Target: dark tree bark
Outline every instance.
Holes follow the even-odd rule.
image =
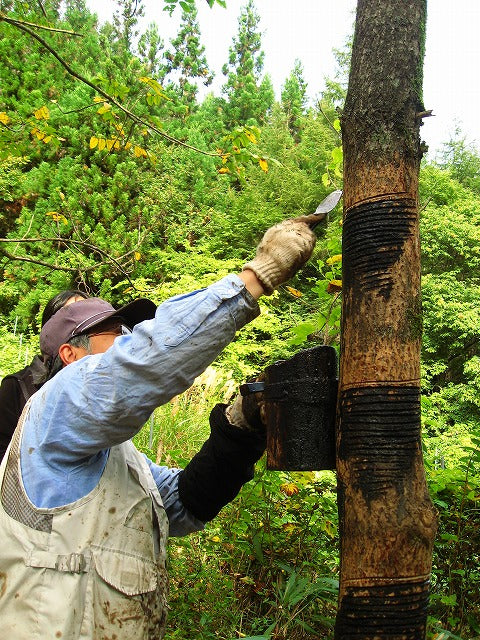
[[[358,5],[349,86],[342,122],[344,157],[343,297],[337,453],[341,547],[339,608],[335,634],[336,639],[423,639],[425,635],[432,551],[437,518],[426,489],[420,434],[420,354],[421,334],[420,257],[417,196],[419,165],[422,154],[419,130],[423,108],[421,92],[426,16],[426,0],[359,0]]]

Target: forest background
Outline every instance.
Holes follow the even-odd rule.
[[[311,213],[326,193],[342,187],[342,155],[339,118],[347,86],[350,46],[336,51],[338,69],[314,104],[308,106],[302,64],[298,59],[283,84],[280,99],[275,99],[271,81],[264,70],[259,18],[253,0],[245,2],[224,68],[222,97],[210,93],[200,100],[198,84],[212,82],[193,1],[182,0],[179,33],[167,42],[154,24],[139,30],[142,1],[119,0],[113,20],[100,26],[83,0],[50,0],[37,4],[2,0],[0,19],[0,315],[1,376],[25,366],[37,351],[41,309],[56,291],[74,286],[119,304],[144,295],[158,303],[175,294],[202,287],[243,266],[266,227],[290,216]],[[480,157],[459,132],[435,159],[423,162],[420,178],[423,313],[422,394],[423,444],[429,487],[441,521],[436,541],[428,637],[480,639],[480,451],[480,323],[478,311],[480,296]],[[338,567],[338,547],[335,475],[331,472],[285,474],[266,471],[262,460],[256,477],[203,533],[170,542],[171,606],[168,639],[249,638],[296,639],[333,638]],[[273,362],[324,342],[338,348],[341,292],[341,211],[339,206],[321,228],[314,258],[293,281],[262,302],[262,315],[244,330],[189,391],[158,410],[136,439],[137,446],[162,464],[184,466],[208,434],[208,414],[216,401],[228,401],[241,383]]]

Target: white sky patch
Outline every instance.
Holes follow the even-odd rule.
[[[474,143],[480,151],[480,41],[480,2],[476,0],[457,0],[453,3],[446,0],[429,0],[428,7],[426,52],[424,68],[424,108],[433,110],[434,117],[426,118],[420,134],[430,148],[429,156],[433,158],[444,142],[448,141],[459,127],[469,143]],[[356,0],[338,0],[325,2],[321,0],[256,0],[256,8],[261,17],[262,47],[265,53],[264,72],[270,74],[278,99],[283,84],[291,71],[297,58],[302,62],[309,98],[314,100],[325,87],[325,77],[333,78],[336,66],[333,49],[342,49],[353,31]],[[227,0],[227,10],[217,5],[210,9],[204,0],[197,0],[199,24],[209,66],[215,73],[214,83],[207,90],[219,95],[225,80],[221,68],[228,60],[228,51],[237,32],[239,11],[245,4],[245,0]],[[178,29],[180,9],[171,17],[163,10],[163,0],[144,0],[145,12],[145,23],[156,22],[167,45]],[[112,0],[88,0],[87,5],[103,20],[111,18],[115,6]]]

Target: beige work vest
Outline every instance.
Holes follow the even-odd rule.
[[[157,487],[144,459],[130,442],[112,448],[103,474],[97,486],[86,496],[68,505],[50,509],[37,509],[28,499],[21,478],[19,452],[24,413],[0,468],[1,496],[0,511],[0,637],[11,640],[160,640],[165,634],[167,575],[165,565],[168,522]]]

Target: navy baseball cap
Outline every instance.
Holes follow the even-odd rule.
[[[109,302],[99,298],[88,298],[65,306],[58,310],[42,327],[40,335],[40,351],[47,356],[54,357],[58,355],[58,351],[61,345],[68,342],[72,337],[87,333],[95,326],[114,316],[120,318],[121,322],[131,329],[140,322],[151,319],[155,316],[156,306],[153,302],[145,298],[138,299],[116,310]]]

